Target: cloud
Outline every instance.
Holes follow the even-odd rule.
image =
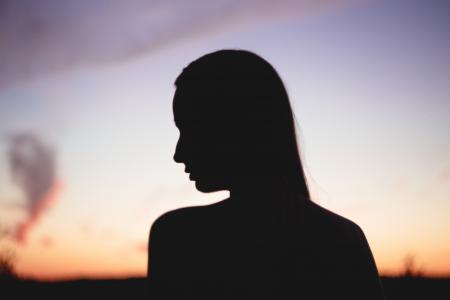
[[[0,223],[0,240],[4,237],[9,235],[10,233],[10,228],[6,227],[5,225]]]
[[[43,235],[45,236],[41,236],[40,241],[41,245],[46,248],[50,248],[54,246],[54,239],[51,237],[47,235]]]
[[[25,206],[27,213],[27,219],[22,223],[17,226],[14,235],[15,240],[21,243],[25,243],[29,232],[33,227],[45,211],[56,201],[61,185],[56,182],[55,177],[55,161],[53,151],[35,135],[30,133],[21,133],[12,136],[10,140],[9,160],[12,178],[22,191],[26,200]]]
[[[80,226],[80,230],[83,235],[87,237],[91,235],[92,233],[92,227],[91,223],[85,223]]]
[[[450,181],[450,167],[446,168],[444,168],[438,175],[438,180],[442,182],[446,182]]]
[[[67,1],[45,0],[38,1],[30,0],[19,1],[11,0],[2,0],[0,4],[0,40],[2,44],[0,48],[0,87],[43,75],[63,69],[92,64],[114,63],[145,54],[151,53],[173,43],[188,39],[199,34],[213,33],[220,29],[246,24],[256,21],[266,21],[277,17],[289,15],[302,16],[315,13],[329,7],[338,7],[353,1],[347,0],[281,0],[277,1],[261,0],[195,0],[191,1],[177,0],[130,0],[126,1],[116,0],[89,0]]]
[[[136,251],[147,254],[148,248],[148,244],[145,242],[139,242],[135,244],[134,247]]]

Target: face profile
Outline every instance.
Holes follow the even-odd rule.
[[[174,156],[176,162],[185,164],[186,172],[190,173],[190,179],[195,181],[198,190],[204,192],[235,189],[245,184],[282,180],[287,184],[297,181],[297,187],[307,196],[307,189],[297,148],[292,110],[283,83],[272,66],[260,57],[248,51],[230,50],[223,50],[202,57],[185,68],[175,82],[176,89],[173,101],[174,121],[180,133]]]
[[[214,137],[212,130],[207,126],[201,124],[205,122],[199,118],[191,121],[183,120],[178,120],[177,125],[179,132],[179,137],[174,156],[174,161],[185,164],[185,172],[189,174],[189,179],[195,182],[197,189],[202,192],[210,192],[227,189],[229,188],[229,183],[227,183],[227,179],[229,171],[223,162],[226,158],[226,152],[223,145],[220,140]],[[177,112],[175,117],[177,120]]]
[[[201,96],[200,92],[184,87],[180,87],[175,94],[174,101],[174,115],[175,123],[179,131],[179,138],[175,149],[174,160],[185,165],[185,172],[189,174],[189,179],[195,182],[196,188],[202,192],[211,192],[228,189],[230,188],[229,178],[231,174],[230,165],[230,151],[226,151],[229,143],[224,137],[219,134],[219,129],[211,123],[208,123],[208,119],[196,105],[195,101]],[[188,109],[183,105],[191,105]]]
[[[378,274],[367,240],[358,225],[318,205],[311,200],[297,144],[294,117],[286,90],[280,77],[270,63],[252,52],[241,50],[220,50],[203,56],[187,65],[175,81],[176,90],[173,99],[173,112],[175,124],[180,133],[173,158],[176,163],[182,163],[198,191],[206,193],[222,190],[230,190],[230,198],[209,205],[180,208],[163,214],[152,225],[149,242],[148,278],[153,299],[319,299],[382,300],[383,296]]]

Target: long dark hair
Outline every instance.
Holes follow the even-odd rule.
[[[310,201],[310,196],[297,144],[294,116],[286,89],[280,77],[272,66],[265,60],[252,52],[240,50],[221,50],[203,56],[189,64],[176,79],[175,86],[184,97],[174,97],[174,111],[183,112],[187,122],[199,120],[209,136],[214,135],[226,137],[226,141],[237,145],[239,150],[236,157],[227,158],[229,162],[237,162],[244,167],[237,172],[249,172],[254,175],[269,174],[269,184],[275,187],[276,194],[275,209],[273,213],[276,226],[268,226],[267,236],[270,240],[272,261],[270,276],[275,279],[280,288],[290,282],[290,286],[295,287],[296,269],[295,263],[298,232],[303,210]]]
[[[293,197],[287,197],[294,200],[294,204],[309,200],[310,196],[297,144],[294,116],[286,89],[280,77],[274,68],[265,60],[252,52],[241,50],[220,50],[203,56],[190,63],[177,78],[175,82],[177,89],[194,89],[198,96],[195,100],[195,114],[200,114],[207,118],[209,123],[233,122],[232,133],[233,139],[243,145],[243,152],[247,153],[246,161],[253,161],[256,169],[258,163],[264,162],[265,168],[269,168],[284,190],[289,192]]]

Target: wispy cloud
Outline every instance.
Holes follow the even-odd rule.
[[[216,1],[202,0],[185,1],[183,0],[161,1],[132,0],[127,1],[113,0],[90,0],[68,1],[43,0],[39,1],[27,0],[21,1],[5,0],[0,3],[0,39],[2,46],[0,50],[0,87],[22,80],[39,76],[46,73],[76,66],[116,62],[139,55],[151,53],[175,42],[203,33],[212,33],[219,29],[257,21],[265,21],[284,15],[302,16],[315,13],[325,8],[338,7],[353,1],[347,0],[300,0],[296,1],[284,0],[275,1],[261,0],[235,0],[231,1],[221,0]]]
[[[134,249],[139,252],[147,254],[148,248],[148,244],[145,242],[138,242],[134,245]]]
[[[441,171],[438,175],[438,180],[442,182],[446,182],[450,181],[450,167],[448,167],[441,170]]]
[[[41,245],[46,248],[50,248],[53,247],[55,242],[53,238],[47,235],[45,235],[41,237],[40,240]]]
[[[12,177],[14,181],[22,190],[26,200],[25,207],[27,211],[27,217],[25,221],[17,226],[14,235],[15,240],[21,243],[25,243],[29,232],[46,210],[56,201],[61,185],[57,183],[56,176],[55,161],[53,151],[35,135],[31,133],[22,133],[11,136],[10,143],[9,159]]]

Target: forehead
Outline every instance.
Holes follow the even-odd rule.
[[[196,122],[203,120],[204,121],[211,119],[213,115],[217,117],[217,105],[216,100],[217,94],[213,92],[210,88],[204,88],[204,86],[208,86],[208,84],[201,86],[197,83],[196,85],[182,86],[176,89],[173,99],[173,107],[174,119],[177,125],[187,122],[195,121]]]

